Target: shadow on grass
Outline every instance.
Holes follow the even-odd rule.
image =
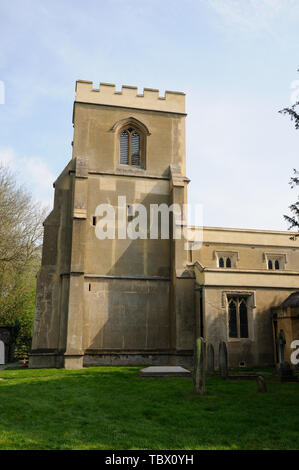
[[[258,394],[255,380],[225,381],[218,377],[207,377],[207,394],[203,397],[192,394],[192,380],[184,378],[138,378],[138,367],[95,367],[76,371],[50,369],[38,370],[5,370],[0,372],[0,404],[0,449],[197,449],[299,449],[298,429],[299,421],[297,410],[299,383],[281,384],[271,378],[267,379],[268,394]]]

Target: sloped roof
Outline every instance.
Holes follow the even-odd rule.
[[[299,307],[299,291],[292,293],[281,305],[282,308],[293,307]]]

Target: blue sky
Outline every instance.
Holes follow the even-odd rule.
[[[97,88],[100,81],[128,85],[157,88],[164,94],[165,89],[187,92],[187,174],[191,179],[188,202],[204,204],[204,225],[282,230],[288,228],[282,216],[298,195],[287,185],[293,168],[298,167],[299,135],[288,118],[278,113],[281,108],[290,105],[293,98],[299,99],[299,0],[163,0],[90,0],[85,2],[74,0],[2,0],[0,4],[0,79],[5,85],[5,104],[0,104],[0,160],[16,170],[20,182],[26,184],[35,197],[45,203],[52,203],[53,192],[52,183],[71,158],[72,124],[72,110],[76,79],[92,80]]]

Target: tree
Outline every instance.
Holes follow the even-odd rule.
[[[299,229],[299,195],[297,201],[292,204],[289,208],[291,212],[291,215],[284,215],[285,220],[289,223],[289,231],[293,228]],[[292,121],[294,121],[295,129],[299,129],[299,100],[295,104],[288,108],[285,108],[279,111],[280,113],[289,115]],[[299,185],[299,171],[293,168],[293,175],[290,180],[289,184],[290,184],[292,188]],[[299,235],[295,235],[290,238],[295,240]]]
[[[12,267],[16,269],[23,267],[30,260],[36,257],[39,250],[42,234],[42,219],[44,215],[39,203],[34,203],[31,195],[23,188],[19,188],[12,174],[6,167],[0,166],[0,218],[1,222],[0,227],[0,263],[7,268]]]
[[[0,166],[0,287],[0,324],[15,326],[15,332],[18,333],[17,346],[26,350],[30,349],[35,299],[35,292],[36,274],[39,268],[41,256],[41,245],[43,228],[42,223],[47,212],[39,203],[35,202],[27,190],[18,186],[14,176],[8,168]]]
[[[289,206],[289,208],[292,214],[291,216],[285,215],[284,216],[285,220],[289,223],[289,231],[293,228],[299,228],[299,197],[298,200],[294,203]],[[299,172],[295,169],[293,169],[294,175],[295,176],[291,177],[290,182],[291,188],[295,188],[294,187],[299,185]],[[297,234],[293,236],[292,235],[291,239],[295,240],[299,235]]]

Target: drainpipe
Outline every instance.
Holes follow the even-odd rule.
[[[200,335],[203,339],[204,337],[204,323],[203,306],[203,289],[201,288],[200,287],[199,292],[200,300],[199,298],[200,304]]]

